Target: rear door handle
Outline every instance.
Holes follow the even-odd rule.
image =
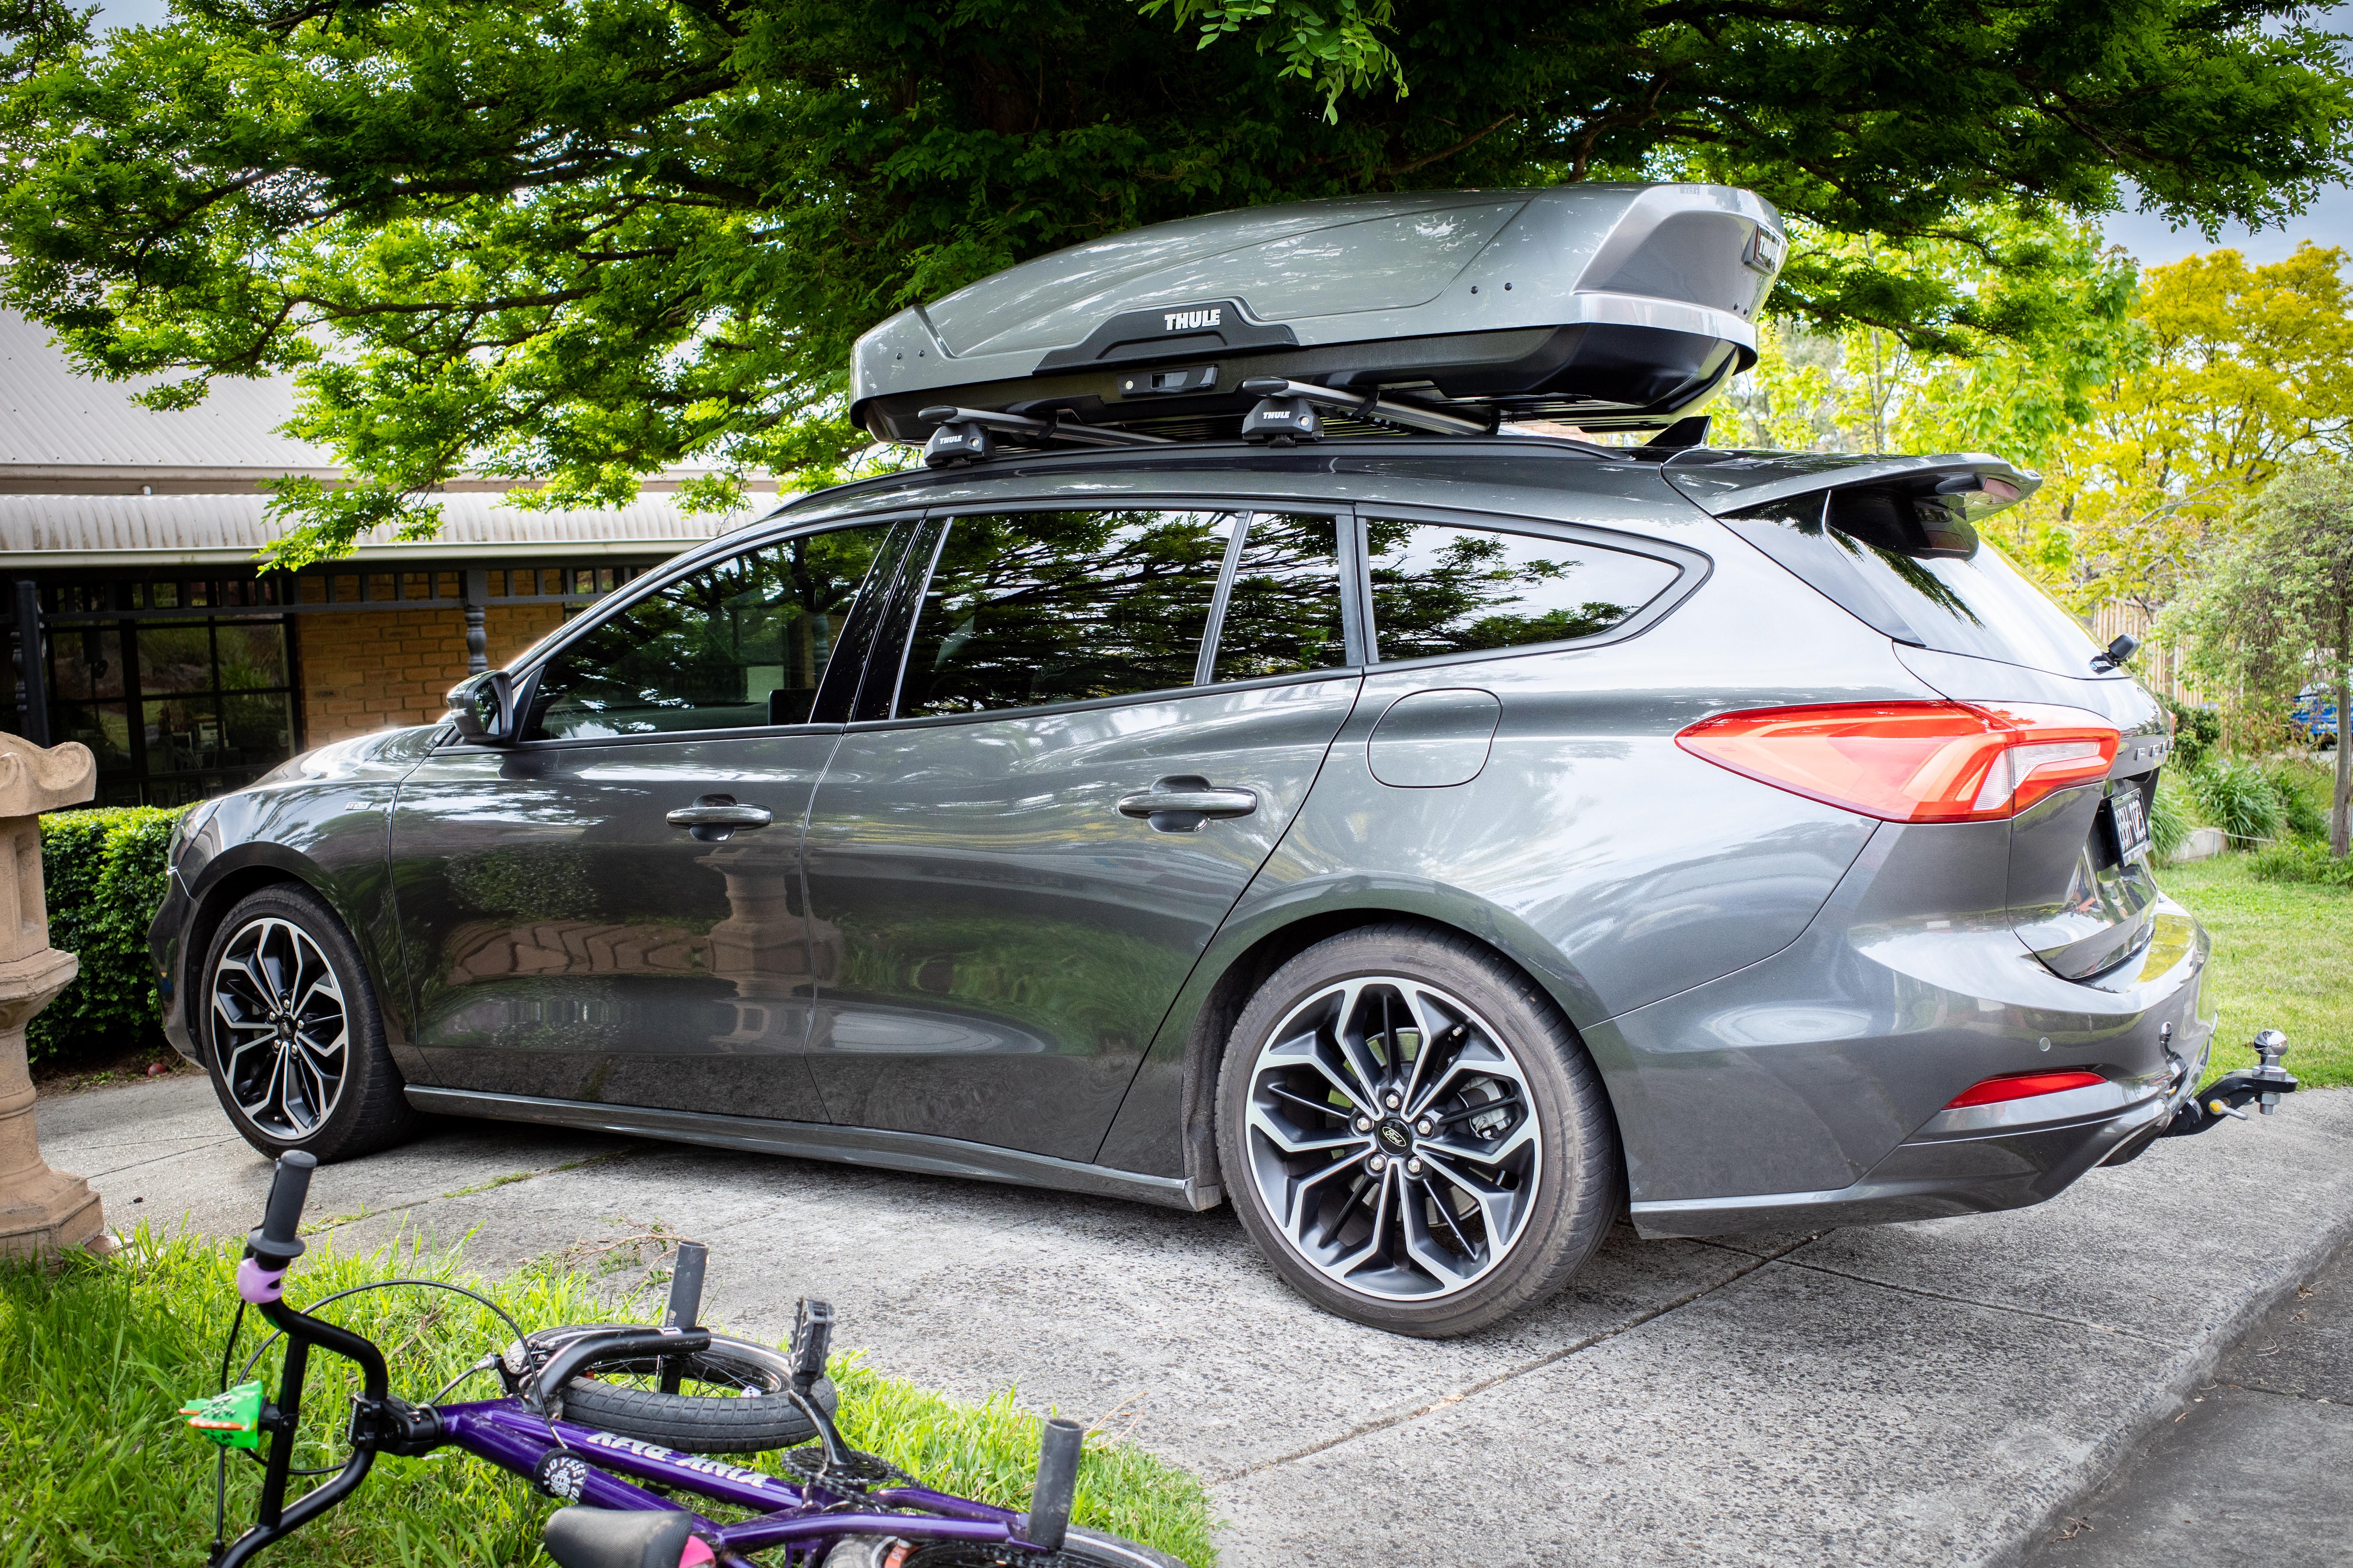
[[[1240,817],[1256,813],[1260,796],[1249,789],[1215,786],[1199,775],[1176,775],[1157,780],[1151,790],[1125,795],[1115,803],[1122,815],[1145,818],[1155,830],[1164,832],[1197,832],[1208,819]]]
[[[696,839],[707,842],[723,842],[737,830],[753,830],[769,826],[773,819],[769,809],[738,803],[727,795],[704,795],[691,805],[672,810],[665,817],[670,826],[688,828]]]

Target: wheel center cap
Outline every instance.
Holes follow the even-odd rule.
[[[1412,1145],[1411,1134],[1404,1123],[1397,1119],[1385,1119],[1376,1128],[1376,1136],[1384,1148],[1394,1153],[1402,1154],[1409,1151]]]

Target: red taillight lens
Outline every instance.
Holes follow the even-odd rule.
[[[1915,822],[1988,820],[2008,817],[2057,790],[2105,778],[2121,739],[2117,730],[2087,711],[2043,705],[1890,702],[1825,705],[1749,710],[1701,721],[1677,734],[1677,744],[1703,759],[1774,786],[1884,820]]]
[[[1945,1109],[1957,1109],[2002,1102],[2099,1085],[2106,1081],[2100,1074],[2080,1070],[2058,1070],[2024,1073],[1987,1079],[1953,1099]]]

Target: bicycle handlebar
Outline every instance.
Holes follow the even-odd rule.
[[[270,1269],[282,1269],[306,1249],[297,1234],[311,1176],[318,1161],[309,1152],[294,1149],[278,1159],[262,1225],[248,1236],[248,1251]]]

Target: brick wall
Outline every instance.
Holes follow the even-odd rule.
[[[446,710],[446,691],[466,675],[463,614],[455,608],[297,615],[295,624],[302,693],[305,745],[314,746],[380,729],[436,721]],[[486,610],[487,652],[491,668],[502,665],[561,623],[561,608],[555,605],[492,605]]]

